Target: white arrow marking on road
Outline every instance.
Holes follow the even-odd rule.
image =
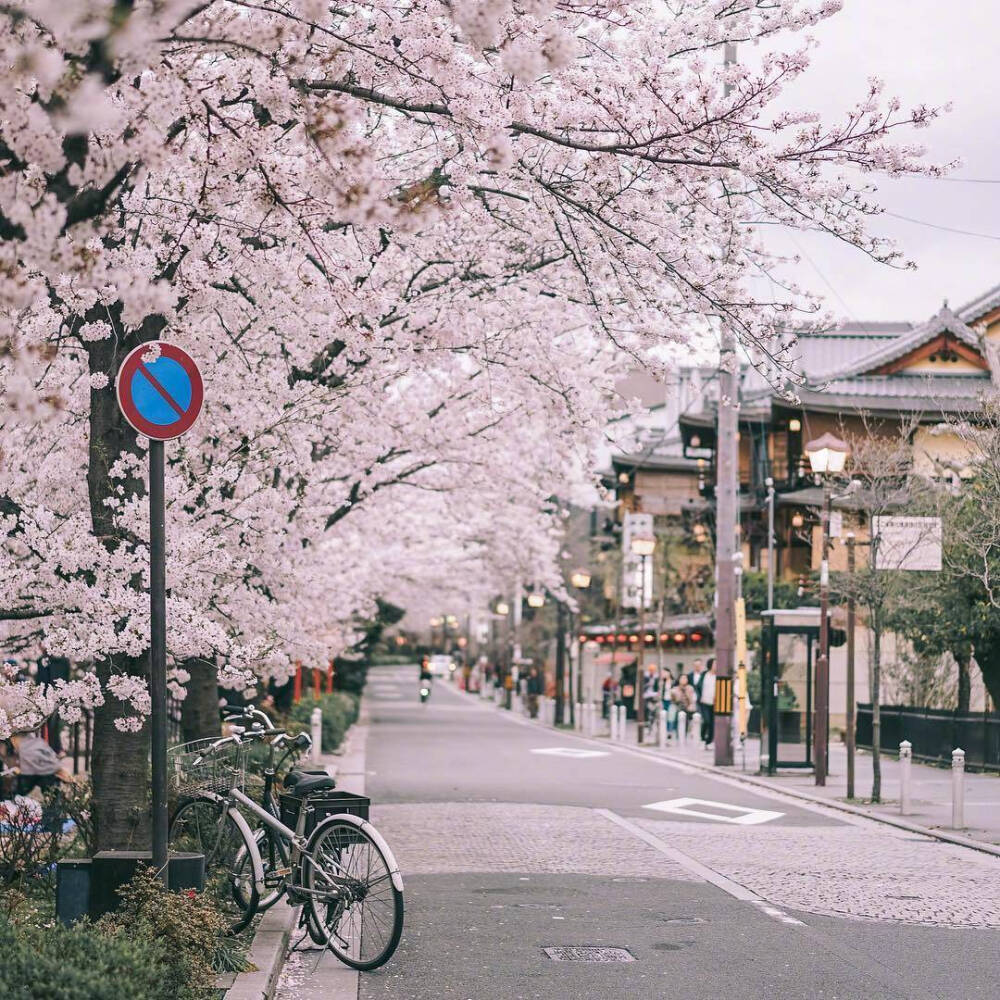
[[[752,825],[761,824],[782,817],[785,813],[760,809],[750,809],[726,803],[687,797],[646,804],[643,808],[677,815],[693,817],[737,825]],[[691,806],[700,806],[729,811],[734,815],[721,815],[717,813],[701,811]]]
[[[556,747],[552,748],[539,748],[533,749],[529,752],[536,754],[559,756],[574,758],[588,758],[608,756],[608,752],[604,751],[565,747]]]

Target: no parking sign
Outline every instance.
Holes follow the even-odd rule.
[[[204,387],[198,366],[184,350],[167,342],[155,341],[141,344],[131,351],[123,361],[116,379],[116,396],[123,416],[137,432],[149,438],[149,579],[150,611],[149,684],[151,707],[150,737],[152,782],[152,859],[154,867],[166,885],[168,853],[166,687],[166,553],[164,441],[178,437],[190,429],[198,418],[204,400]]]
[[[116,383],[116,394],[123,416],[136,431],[154,440],[168,440],[181,435],[191,428],[200,413],[204,397],[203,382],[197,365],[187,353],[175,345],[163,341],[141,344],[128,354],[120,367]]]

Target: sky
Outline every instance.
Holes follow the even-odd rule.
[[[801,283],[824,296],[827,308],[843,320],[925,320],[938,310],[945,299],[956,309],[1000,281],[1000,130],[996,127],[1000,103],[1000,73],[995,62],[1000,30],[1000,1],[980,0],[845,0],[843,11],[810,31],[818,42],[810,69],[789,93],[787,104],[819,111],[825,119],[835,118],[862,96],[870,75],[885,80],[887,94],[898,94],[905,108],[922,102],[935,106],[951,101],[954,109],[928,129],[909,133],[909,140],[927,146],[929,159],[939,163],[961,158],[964,164],[946,179],[877,180],[879,202],[892,213],[872,222],[873,231],[892,237],[919,269],[907,272],[889,269],[819,234],[799,233],[783,238],[779,250],[804,258],[794,274]],[[980,234],[988,238],[945,231],[934,226]]]

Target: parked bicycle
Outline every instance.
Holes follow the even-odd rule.
[[[171,849],[198,851],[206,856],[206,890],[212,892],[235,934],[247,926],[259,910],[286,894],[292,904],[302,906],[301,920],[315,944],[328,948],[344,963],[359,970],[375,969],[389,960],[398,945],[403,925],[403,883],[393,853],[377,830],[366,820],[368,799],[335,791],[335,781],[327,774],[291,770],[283,782],[289,790],[275,809],[272,783],[265,778],[265,804],[256,803],[245,791],[248,752],[258,734],[235,732],[224,739],[196,741],[170,750],[171,775],[179,802],[170,828]],[[288,735],[273,729],[263,734],[274,742]],[[366,815],[356,815],[343,811],[345,803]]]

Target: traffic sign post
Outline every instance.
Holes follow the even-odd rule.
[[[167,885],[168,831],[166,743],[166,658],[164,441],[181,435],[191,428],[199,415],[203,401],[203,382],[197,365],[187,353],[172,344],[156,341],[142,344],[127,355],[120,368],[116,382],[116,394],[121,411],[131,426],[139,433],[149,438],[150,588],[150,650],[149,657],[151,713],[152,816],[152,858],[154,868]]]

